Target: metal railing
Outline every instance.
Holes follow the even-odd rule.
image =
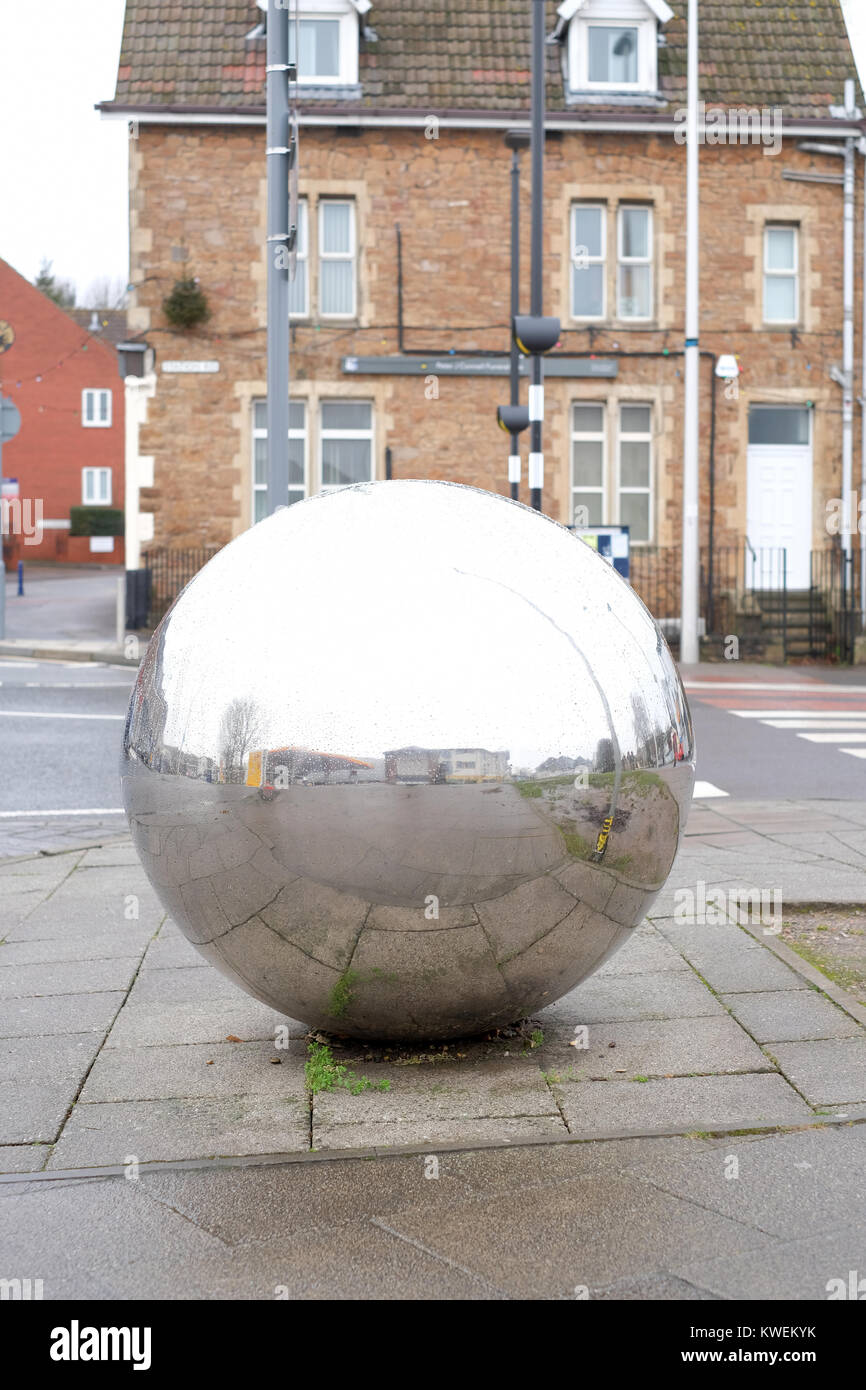
[[[157,625],[182,590],[221,547],[217,546],[187,548],[153,547],[142,553],[141,568],[150,572],[148,615],[148,626],[152,628]]]
[[[786,549],[779,547],[755,547],[747,539],[739,545],[700,550],[700,636],[720,650],[726,639],[737,637],[739,655],[780,659],[807,658],[852,662],[855,637],[861,629],[859,606],[859,550],[846,558],[838,544],[811,552],[809,588],[792,586]],[[681,555],[679,547],[633,546],[630,557],[630,582],[655,617],[674,650],[678,647],[681,598]]]

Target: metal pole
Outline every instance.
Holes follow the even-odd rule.
[[[860,607],[862,628],[866,632],[866,287],[863,296],[862,367],[861,425],[861,472],[859,525],[860,529]],[[860,141],[860,152],[864,156],[863,237],[863,277],[866,282],[866,138]]]
[[[843,293],[843,423],[842,448],[842,491],[843,545],[846,566],[850,566],[852,554],[852,529],[856,524],[853,507],[853,408],[854,354],[854,296],[855,216],[855,141],[851,137],[845,141],[844,182]],[[854,117],[854,82],[849,78],[845,84],[845,110],[850,116]]]
[[[531,99],[531,166],[532,188],[531,226],[531,315],[542,316],[543,278],[543,176],[545,97],[544,85],[545,69],[545,0],[529,0],[532,14]],[[541,354],[535,353],[532,358],[529,404],[530,430],[529,481],[531,505],[535,510],[541,510],[544,478],[544,464],[542,447],[543,399],[543,364]]]
[[[686,271],[685,377],[683,487],[682,577],[680,643],[680,663],[696,663],[699,659],[699,298],[699,174],[698,149],[698,0],[689,0],[688,21],[688,69]]]
[[[519,150],[515,147],[512,152],[511,175],[511,297],[510,306],[512,322],[519,313],[520,255],[520,227],[519,185],[520,165]],[[508,475],[511,499],[518,500],[521,469],[518,433],[511,433],[511,452],[508,461]],[[519,406],[519,350],[512,334],[510,353],[510,405]]]
[[[289,198],[289,110],[288,87],[289,11],[275,0],[269,0],[267,14],[267,55],[266,78],[267,119],[267,398],[268,466],[267,506],[269,514],[288,503],[289,364],[289,280],[288,276]]]
[[[6,591],[5,550],[5,531],[8,509],[3,504],[3,494],[2,487],[3,479],[2,456],[2,433],[0,433],[0,639],[5,638],[6,632],[5,621]]]

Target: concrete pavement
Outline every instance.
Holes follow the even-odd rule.
[[[311,1092],[305,1083],[306,1029],[249,999],[205,964],[165,916],[123,835],[95,848],[6,861],[0,867],[0,1114],[0,1262],[5,1273],[53,1271],[45,1297],[272,1297],[278,1285],[295,1297],[574,1297],[578,1286],[595,1298],[823,1298],[827,1281],[864,1265],[863,1183],[866,1106],[866,1010],[778,941],[772,914],[777,901],[862,901],[866,887],[866,802],[808,804],[812,831],[803,833],[803,805],[723,802],[696,807],[672,879],[648,920],[601,971],[513,1034],[417,1049],[334,1042],[334,1058],[387,1090]],[[765,889],[765,920],[735,921],[753,888]]]
[[[207,965],[167,919],[137,862],[109,787],[104,732],[122,726],[130,678],[116,670],[0,661],[4,764],[0,818],[0,1277],[44,1277],[45,1297],[498,1299],[515,1297],[621,1299],[827,1298],[828,1281],[866,1273],[863,1160],[866,1131],[866,1009],[781,942],[776,929],[787,904],[866,902],[866,797],[831,795],[844,764],[863,775],[859,761],[729,711],[764,699],[802,712],[813,675],[712,667],[688,673],[702,759],[698,777],[721,778],[750,729],[759,729],[765,789],[792,746],[806,758],[789,796],[697,800],[673,874],[647,920],[604,969],[518,1030],[462,1043],[405,1048],[331,1041],[334,1060],[387,1089],[311,1091],[305,1075],[306,1029],[249,999]],[[848,673],[822,672],[815,699],[859,683]],[[27,727],[38,728],[47,747],[22,754]],[[706,733],[717,719],[731,724],[714,748]]]

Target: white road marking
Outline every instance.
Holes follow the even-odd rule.
[[[849,748],[840,748],[838,751],[860,758],[866,758],[866,748]]]
[[[710,690],[723,692],[740,690],[773,691],[786,691],[820,693],[836,691],[850,691],[860,693],[866,692],[866,685],[831,684],[826,682],[802,683],[772,682],[695,681],[685,681],[685,690]]]
[[[844,722],[836,719],[835,715],[825,716],[816,716],[787,720],[768,720],[764,721],[768,726],[777,729],[817,731],[821,730],[852,731],[856,729],[866,729],[866,714],[858,721]]]
[[[861,733],[845,730],[844,733],[837,732],[833,733],[800,733],[797,737],[813,743],[832,744],[839,744],[846,741],[857,743],[866,743],[866,732]]]
[[[750,710],[731,710],[727,712],[742,718],[766,720],[783,720],[799,718],[808,711],[800,710],[767,710],[754,709]],[[832,710],[830,711],[816,711],[814,715],[839,720],[864,720],[864,710]]]
[[[83,714],[63,712],[64,713],[19,711],[15,710],[0,710],[0,717],[21,718],[70,719],[103,720],[125,720],[126,716],[121,714]]]
[[[693,799],[702,799],[716,797],[726,797],[730,794],[709,782],[700,780],[695,782],[693,794]]]
[[[5,687],[9,689],[32,689],[61,690],[74,689],[88,690],[95,689],[112,689],[131,690],[131,684],[115,682],[34,682],[8,681],[0,680],[0,687]]]
[[[124,808],[88,808],[87,809],[37,810],[0,811],[0,818],[7,819],[29,817],[54,817],[104,815],[121,815],[125,814]]]

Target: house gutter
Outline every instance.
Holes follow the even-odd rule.
[[[316,107],[312,109],[299,106],[298,113],[300,125],[330,127],[425,128],[434,114],[441,127],[459,129],[530,130],[525,112],[470,112],[450,109],[434,112],[411,109],[371,110]],[[183,104],[161,106],[104,102],[95,107],[105,119],[135,121],[144,124],[266,125],[265,106],[229,107]],[[671,134],[681,129],[681,124],[667,115],[657,118],[644,114],[597,117],[548,113],[544,122],[546,131],[623,132]],[[838,119],[804,118],[782,124],[782,138],[805,138],[819,134],[835,139],[860,138],[864,125],[858,120],[843,125]],[[723,107],[718,109],[753,110],[744,105]]]

